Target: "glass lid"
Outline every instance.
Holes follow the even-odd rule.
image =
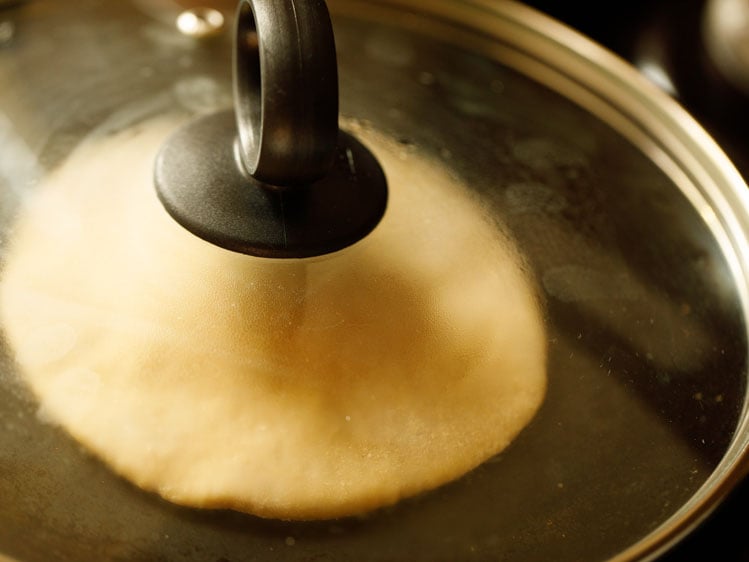
[[[335,73],[314,74],[302,88],[270,87],[272,24],[278,16],[264,1],[218,2],[33,0],[0,4],[0,283],[0,553],[14,560],[593,560],[654,558],[698,524],[747,470],[747,188],[723,154],[691,118],[618,59],[573,32],[520,4],[470,0],[329,0],[337,60],[338,114],[330,173],[298,185],[256,174],[246,152],[271,137],[271,104],[313,98],[319,84],[335,84]],[[281,221],[284,244],[308,242],[292,230],[313,211],[351,228],[341,245],[303,255],[253,255],[190,223],[164,188],[195,183],[207,194],[186,213],[212,206],[236,178],[258,191],[253,203],[221,206],[241,226],[260,207]],[[240,109],[264,128],[236,133],[234,80],[247,80],[266,97]],[[326,5],[294,0],[299,38],[298,69],[308,68],[304,31]],[[374,184],[377,212],[361,221],[344,198]],[[304,145],[297,129],[277,128],[270,147]],[[233,78],[234,53],[260,53],[249,72]],[[307,205],[335,173],[330,204]],[[300,113],[302,120],[333,111],[317,102]]]

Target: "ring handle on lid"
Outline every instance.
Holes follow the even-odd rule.
[[[323,177],[331,167],[338,143],[338,83],[335,44],[330,17],[324,0],[242,0],[238,6],[234,58],[234,92],[236,117],[239,136],[239,154],[245,171],[258,181],[277,186],[288,186],[308,184]]]
[[[385,212],[388,196],[386,177],[377,160],[361,142],[338,127],[338,71],[332,25],[324,0],[239,0],[234,40],[234,108],[196,118],[175,130],[163,144],[154,163],[154,185],[162,205],[177,222],[198,237],[223,248],[253,256],[298,259],[335,252],[357,242],[374,229]]]

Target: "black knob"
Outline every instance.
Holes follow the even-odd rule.
[[[333,252],[362,239],[379,223],[387,204],[386,178],[375,158],[360,142],[338,129],[338,89],[336,55],[331,21],[324,0],[243,0],[239,3],[235,32],[234,65],[235,110],[202,117],[177,130],[165,143],[155,161],[155,184],[160,200],[174,219],[196,235],[221,247],[251,255],[279,258],[302,258]]]

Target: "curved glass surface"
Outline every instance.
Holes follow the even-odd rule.
[[[6,338],[0,344],[0,552],[21,560],[78,559],[123,560],[237,560],[249,557],[282,560],[591,560],[652,556],[701,518],[734,478],[747,445],[746,196],[737,175],[699,128],[677,108],[639,82],[621,62],[571,32],[522,7],[485,1],[375,2],[330,1],[339,55],[342,121],[380,130],[407,152],[433,159],[469,188],[470,196],[519,250],[542,301],[548,349],[548,391],[539,413],[508,449],[455,482],[364,517],[304,523],[264,520],[230,511],[198,510],[173,505],[128,483],[91,456],[64,432],[39,418],[37,400],[18,378],[19,366]],[[44,179],[67,162],[73,150],[93,135],[115,135],[166,114],[181,120],[231,106],[230,39],[227,32],[203,41],[182,34],[167,15],[179,9],[167,2],[32,1],[0,11],[7,32],[0,44],[0,273],[14,236],[15,219]]]

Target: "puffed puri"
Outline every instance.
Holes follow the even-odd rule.
[[[351,121],[343,123],[378,157],[389,182],[389,206],[381,224],[363,241],[330,256],[294,261],[253,258],[214,247],[180,228],[160,206],[152,185],[152,162],[165,137],[180,124],[176,120],[158,119],[113,135],[91,135],[25,202],[15,227],[0,284],[0,318],[23,378],[38,399],[42,416],[61,426],[124,478],[175,503],[202,508],[230,508],[264,517],[294,520],[325,519],[364,513],[452,481],[504,449],[531,420],[543,400],[546,387],[546,340],[537,297],[515,247],[465,187],[444,165],[403,148],[380,133]]]

